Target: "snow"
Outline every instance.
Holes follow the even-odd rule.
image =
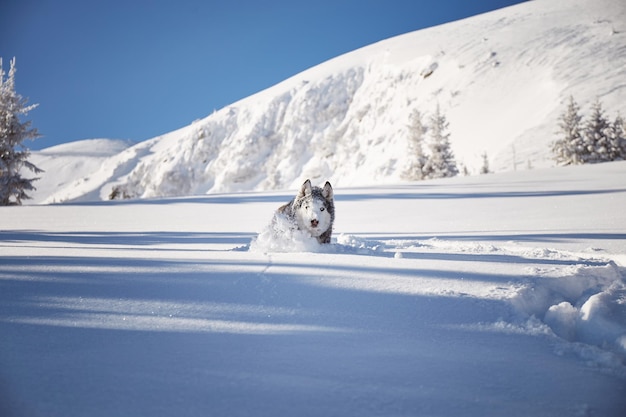
[[[626,400],[626,161],[553,169],[548,149],[570,94],[585,109],[599,97],[610,116],[626,112],[626,11],[621,0],[536,0],[491,13],[389,39],[330,60],[178,130],[137,144],[105,139],[79,141],[33,153],[31,161],[45,170],[30,205],[0,209],[0,416],[281,416],[461,415],[466,416],[623,416]],[[485,151],[496,174],[407,182],[401,174],[410,162],[407,150],[410,116],[417,108],[427,118],[439,105],[450,125],[450,138],[457,161],[476,174]],[[336,219],[332,243],[325,245],[271,218],[308,177],[317,186],[329,179],[335,192]],[[107,201],[114,188],[134,199]]]
[[[336,186],[347,187],[397,183],[403,180],[402,172],[410,165],[409,140],[410,115],[418,109],[427,120],[439,105],[449,124],[450,142],[459,166],[476,175],[483,164],[482,156],[486,151],[491,169],[498,172],[554,166],[549,147],[556,137],[559,115],[565,110],[568,98],[573,95],[585,115],[594,100],[599,99],[611,120],[619,113],[626,114],[626,9],[622,0],[535,0],[467,19],[391,38],[334,58],[178,130],[134,145],[99,163],[72,182],[56,181],[53,196],[44,189],[37,192],[32,203],[107,200],[114,187],[122,187],[128,196],[146,198],[198,194],[295,189],[307,178],[330,181]],[[57,169],[48,159],[40,164],[53,177]]]
[[[187,197],[0,208],[0,413],[4,416],[166,416],[247,415],[352,416],[375,415],[553,416],[558,415],[621,416],[626,406],[626,192],[626,161],[594,165],[545,169],[377,186],[335,188],[336,221],[331,245],[297,246],[303,235],[281,242],[267,236],[263,247],[258,241],[277,208],[294,197],[296,191],[231,193]]]
[[[118,158],[118,154],[132,145],[129,141],[105,139],[89,139],[59,145],[34,152],[28,160],[38,167],[44,169],[44,173],[40,174],[40,179],[34,182],[37,190],[30,196],[34,199],[23,204],[36,203],[55,203],[67,198],[64,192],[62,199],[55,194],[66,188],[80,190],[81,195],[90,191],[89,185],[93,180],[90,176],[97,172],[101,178],[103,165],[112,157]],[[31,179],[32,175],[23,175]]]

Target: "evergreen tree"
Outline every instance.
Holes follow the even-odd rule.
[[[604,114],[601,103],[598,99],[592,104],[592,113],[589,119],[585,124],[583,132],[583,144],[580,155],[583,163],[595,163],[609,161],[609,151],[608,134],[610,125]]]
[[[565,165],[573,164],[594,163],[626,159],[626,129],[622,118],[619,114],[611,124],[605,115],[601,102],[597,100],[593,103],[590,116],[581,128],[581,117],[578,113],[579,109],[571,96],[570,103],[566,112],[561,116],[560,131],[562,137],[553,143],[553,153],[558,164]]]
[[[441,112],[439,104],[437,106],[436,111],[431,117],[429,121],[430,142],[429,143],[430,157],[424,167],[424,178],[439,178],[456,176],[459,173],[451,147],[449,140],[450,135],[447,130],[449,125],[445,117]]]
[[[552,149],[556,162],[560,165],[580,164],[584,162],[580,158],[580,152],[582,152],[583,144],[580,124],[582,119],[579,113],[580,108],[571,95],[567,109],[561,116],[559,126],[560,130],[559,132],[561,137],[553,143]]]
[[[8,78],[5,79],[5,73],[0,58],[0,205],[20,205],[24,199],[30,198],[27,193],[35,189],[32,182],[38,178],[25,179],[21,176],[20,172],[24,167],[36,174],[43,171],[27,160],[31,153],[23,144],[24,139],[36,139],[39,135],[36,129],[30,127],[30,122],[21,123],[19,119],[20,115],[25,115],[37,105],[26,106],[27,100],[15,92],[15,79],[16,67],[14,58],[11,62]]]
[[[613,123],[609,126],[608,133],[608,156],[610,161],[619,160],[626,160],[626,130],[624,120],[619,113]]]
[[[483,164],[480,170],[480,174],[486,174],[490,173],[489,165],[489,161],[488,156],[486,152],[485,152],[482,154]]]
[[[410,180],[421,180],[425,177],[423,171],[426,160],[423,149],[424,136],[427,130],[426,126],[423,125],[421,113],[416,109],[410,114],[410,118],[408,143],[409,153],[409,164],[404,176]]]

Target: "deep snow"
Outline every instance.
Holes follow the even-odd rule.
[[[337,217],[332,245],[308,247],[306,252],[267,252],[249,244],[270,220],[274,210],[292,197],[293,192],[240,193],[163,199],[0,208],[0,414],[4,416],[246,416],[388,416],[392,415],[467,416],[621,416],[626,408],[626,186],[626,161],[599,165],[516,172],[387,186],[335,189]]]
[[[584,106],[599,96],[612,116],[623,109],[626,74],[626,11],[621,0],[537,0],[488,14],[390,39],[333,59],[181,129],[138,144],[102,139],[71,143],[33,153],[33,163],[46,170],[31,203],[58,204],[0,208],[0,416],[246,416],[388,416],[392,415],[465,416],[622,416],[626,405],[626,162],[554,169],[535,169],[552,164],[547,148],[554,137],[555,122],[570,93]],[[412,183],[403,182],[408,116],[416,107],[427,114],[439,103],[450,121],[454,153],[471,171],[485,150],[496,170],[513,172]],[[322,246],[298,234],[286,240],[268,239],[265,231],[275,209],[292,198],[295,191],[257,191],[295,189],[309,176],[315,185],[331,179],[336,193],[337,220],[332,244]],[[139,200],[104,202],[116,185]]]
[[[328,180],[341,187],[400,183],[412,157],[408,151],[409,117],[416,108],[427,118],[439,104],[449,123],[450,140],[458,163],[476,174],[482,165],[482,154],[487,152],[492,170],[505,171],[553,166],[549,146],[555,139],[559,118],[571,94],[581,106],[583,114],[588,114],[590,104],[598,98],[612,121],[618,112],[626,113],[626,8],[623,0],[535,0],[467,19],[391,38],[327,61],[266,90],[217,111],[178,130],[137,144],[98,163],[97,168],[62,182],[56,166],[40,163],[47,175],[62,183],[52,194],[36,193],[34,203],[107,199],[114,187],[120,186],[132,197],[158,197],[196,194],[291,189],[300,185],[304,179]]]

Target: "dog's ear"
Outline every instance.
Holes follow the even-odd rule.
[[[324,186],[323,191],[322,189],[322,194],[327,201],[329,201],[333,200],[334,193],[331,185],[330,182],[327,181]]]
[[[303,184],[301,188],[297,197],[300,198],[300,197],[304,197],[308,195],[311,195],[312,191],[311,183],[309,179],[307,179]]]

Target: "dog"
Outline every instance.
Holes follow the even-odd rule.
[[[334,195],[331,184],[327,181],[323,188],[312,186],[308,178],[302,186],[296,197],[286,204],[278,208],[274,217],[274,222],[277,222],[276,216],[284,216],[296,229],[308,232],[313,237],[315,237],[320,244],[325,244],[330,243],[335,216]]]

